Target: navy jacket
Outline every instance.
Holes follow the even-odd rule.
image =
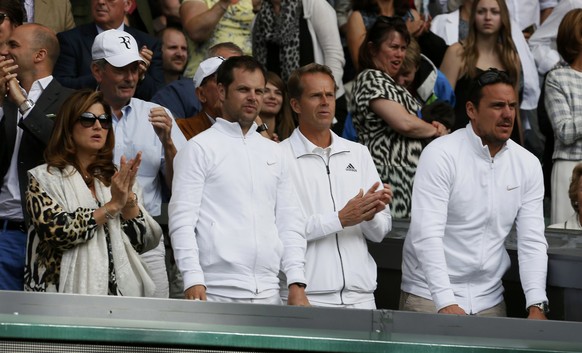
[[[88,23],[77,27],[68,31],[57,33],[60,46],[60,54],[55,66],[53,75],[63,86],[75,89],[86,88],[97,88],[97,83],[91,72],[91,63],[92,61],[91,50],[93,42],[98,33],[95,23]],[[124,30],[133,36],[140,48],[145,45],[154,52],[152,60],[145,77],[138,85],[134,97],[149,101],[160,87],[163,85],[163,73],[160,42],[155,38],[148,34],[131,27],[125,26]]]
[[[0,168],[0,188],[10,165],[15,146],[16,130],[17,123],[23,132],[17,159],[17,167],[22,205],[24,211],[25,199],[25,193],[28,183],[27,171],[41,164],[45,163],[43,153],[52,133],[54,122],[48,115],[52,114],[56,115],[60,107],[73,91],[63,87],[54,78],[43,92],[26,118],[18,123],[18,107],[8,99],[5,100],[3,108],[4,116],[0,122]]]

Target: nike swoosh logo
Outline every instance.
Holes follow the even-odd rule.
[[[276,161],[267,161],[267,165],[270,166],[276,164]]]
[[[518,186],[510,187],[508,184],[507,189],[507,191],[509,191],[519,188],[519,184]]]

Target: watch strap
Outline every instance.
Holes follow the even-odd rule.
[[[267,131],[268,129],[268,125],[266,123],[262,123],[264,124],[259,125],[256,130],[259,134],[260,133],[264,131]]]
[[[28,111],[34,106],[34,102],[30,99],[26,99],[22,104],[20,104],[18,108],[20,113],[23,115]]]

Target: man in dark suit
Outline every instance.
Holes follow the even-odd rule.
[[[97,88],[97,83],[91,72],[91,47],[97,34],[110,29],[118,29],[130,33],[135,39],[141,49],[140,54],[144,60],[140,65],[140,81],[134,97],[149,101],[155,93],[163,84],[163,76],[162,61],[159,41],[146,33],[124,25],[124,17],[131,5],[131,0],[91,0],[91,9],[94,22],[82,25],[66,32],[62,32],[57,35],[61,48],[61,53],[57,61],[54,71],[54,76],[63,86],[77,89],[82,88]]]
[[[56,116],[59,108],[72,91],[61,86],[52,76],[52,71],[59,53],[59,45],[56,36],[52,30],[44,26],[36,24],[25,24],[14,29],[6,45],[0,53],[0,142],[0,209],[0,289],[9,290],[22,290],[27,236],[25,221],[29,224],[25,210],[25,191],[27,187],[27,170],[44,163],[43,151],[51,135],[53,127],[52,117]]]

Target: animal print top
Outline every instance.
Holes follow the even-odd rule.
[[[34,177],[30,175],[26,206],[31,218],[32,226],[29,230],[24,279],[24,286],[26,291],[59,292],[60,264],[64,252],[86,242],[91,241],[98,226],[93,216],[94,209],[86,208],[78,208],[75,212],[67,213],[45,192]],[[122,220],[121,225],[123,231],[136,251],[140,254],[144,245],[143,238],[146,232],[145,220],[141,211],[136,218],[129,220]],[[105,224],[106,243],[108,247],[109,269],[109,295],[123,295],[117,289],[117,285],[110,240],[107,225]]]
[[[357,77],[353,88],[355,105],[353,118],[359,141],[368,147],[382,181],[391,185],[393,190],[393,198],[391,206],[392,215],[396,218],[409,218],[413,182],[416,169],[422,148],[421,139],[408,138],[395,131],[379,116],[370,109],[370,102],[375,99],[387,99],[401,104],[411,114],[415,115],[420,107],[419,103],[406,89],[399,85],[387,74],[379,70],[368,69],[360,73]]]

